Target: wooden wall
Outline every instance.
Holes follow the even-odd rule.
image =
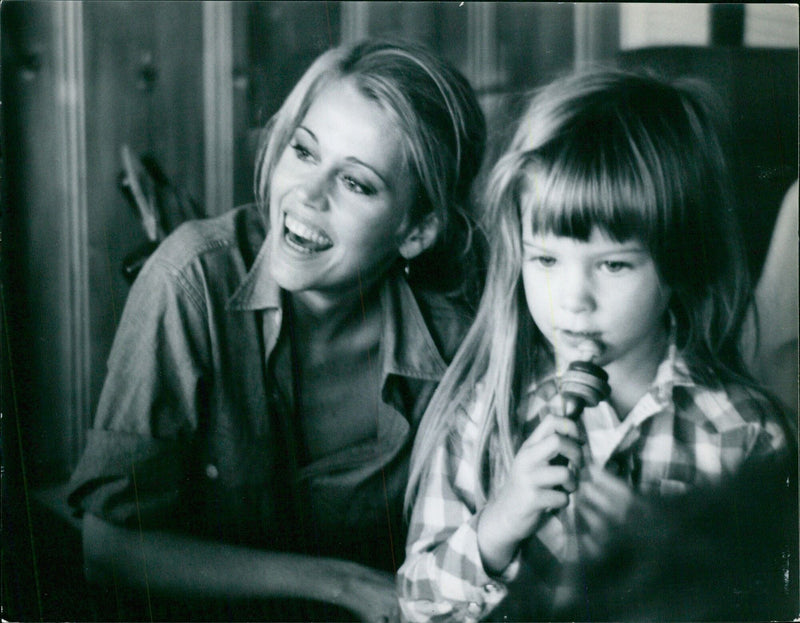
[[[195,2],[4,3],[2,9],[3,75],[3,134],[6,165],[4,217],[5,258],[9,279],[7,296],[16,384],[15,392],[29,476],[33,484],[64,480],[75,463],[103,381],[106,357],[129,286],[121,273],[122,259],[147,240],[137,216],[119,190],[120,146],[128,143],[135,154],[152,153],[173,181],[202,202],[204,189],[204,144],[201,4]]]

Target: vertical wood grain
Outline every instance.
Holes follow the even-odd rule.
[[[205,202],[208,214],[219,214],[233,207],[233,147],[234,135],[233,112],[233,75],[232,10],[231,3],[226,1],[209,1],[203,3],[203,73],[205,156]]]
[[[64,264],[68,298],[66,314],[65,348],[69,364],[64,376],[67,391],[70,397],[67,413],[63,413],[70,463],[76,462],[84,444],[86,431],[90,423],[90,356],[88,283],[89,277],[87,220],[88,216],[85,123],[83,48],[83,3],[70,1],[54,4],[56,26],[55,64],[56,94],[60,116],[57,122],[60,133],[60,151],[64,156],[63,181],[67,213],[65,233],[68,239],[64,246],[67,256]]]

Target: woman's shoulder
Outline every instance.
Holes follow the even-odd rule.
[[[215,217],[186,221],[176,228],[159,246],[153,257],[158,262],[172,266],[180,270],[204,256],[228,248],[236,248],[246,255],[255,256],[266,235],[266,230],[263,220],[255,206],[250,204],[233,209]]]

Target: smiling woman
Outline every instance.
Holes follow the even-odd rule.
[[[307,71],[268,126],[256,168],[258,203],[209,220],[188,222],[167,238],[145,265],[130,293],[109,360],[109,369],[87,448],[72,478],[70,504],[84,512],[83,537],[88,578],[115,596],[114,602],[132,604],[132,618],[330,620],[355,616],[362,620],[395,620],[399,614],[392,577],[401,560],[404,537],[402,502],[410,450],[418,421],[471,319],[460,292],[469,264],[469,189],[483,156],[484,119],[469,85],[455,70],[423,49],[406,44],[370,41],[325,52]],[[415,261],[412,277],[404,276],[403,263]]]
[[[271,222],[277,224],[270,236],[270,273],[283,288],[297,292],[296,298],[324,313],[329,306],[336,306],[339,299],[352,297],[355,290],[370,292],[374,284],[396,260],[398,253],[409,260],[433,244],[438,234],[439,223],[434,217],[413,226],[408,223],[418,184],[405,161],[402,134],[389,115],[375,102],[365,97],[352,80],[346,79],[329,86],[319,93],[277,164],[272,177],[269,212]]]

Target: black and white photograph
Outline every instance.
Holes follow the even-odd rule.
[[[800,524],[798,500],[798,45],[800,9],[796,3],[675,3],[400,1],[0,0],[0,618],[4,621],[403,622],[800,621]]]

